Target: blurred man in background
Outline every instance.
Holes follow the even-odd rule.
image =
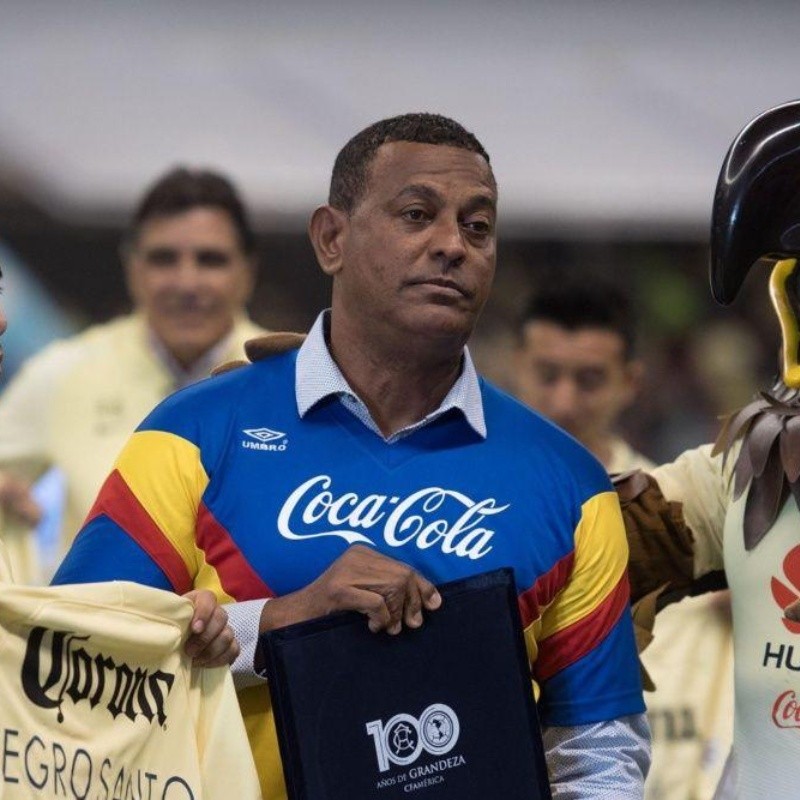
[[[611,474],[637,469],[652,470],[655,464],[636,451],[614,431],[616,423],[634,401],[642,381],[643,365],[635,356],[636,319],[630,296],[620,286],[597,278],[576,276],[571,281],[550,282],[531,298],[520,326],[514,376],[516,393],[524,402],[550,418],[589,448]],[[732,643],[727,594],[685,600],[659,614],[656,639],[641,657],[658,691],[648,696],[648,712],[653,736],[652,765],[645,788],[647,800],[705,800],[712,796],[732,735]]]
[[[542,413],[576,438],[596,456],[609,472],[620,472],[635,468],[653,468],[653,462],[633,450],[614,430],[619,417],[632,403],[641,385],[643,365],[634,355],[635,323],[629,298],[616,286],[591,279],[591,284],[574,278],[569,283],[553,282],[532,296],[520,327],[515,358],[514,382],[517,396],[528,405]]]
[[[146,193],[136,211],[122,247],[122,259],[134,311],[130,314],[93,327],[72,338],[51,344],[24,366],[0,398],[0,500],[5,515],[2,534],[11,550],[18,576],[31,582],[43,579],[33,554],[30,531],[42,512],[30,492],[31,483],[50,467],[58,467],[65,478],[66,504],[58,552],[63,554],[86,515],[121,446],[140,420],[168,393],[205,377],[216,363],[243,356],[243,342],[264,332],[246,317],[245,306],[253,289],[256,271],[255,240],[244,205],[229,180],[214,172],[176,168],[158,179]]]

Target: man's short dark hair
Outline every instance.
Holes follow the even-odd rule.
[[[532,294],[520,321],[519,332],[522,339],[525,324],[536,321],[549,322],[571,331],[587,328],[599,328],[618,334],[624,342],[624,356],[627,361],[635,355],[637,320],[630,293],[618,283],[602,278],[588,277],[549,281]]]
[[[147,190],[133,216],[126,240],[127,245],[134,243],[142,225],[153,218],[174,216],[197,208],[209,207],[219,209],[228,214],[237,232],[244,253],[252,254],[255,249],[255,237],[244,205],[233,183],[221,174],[208,170],[176,167],[157,179]]]
[[[464,149],[479,154],[490,164],[489,156],[477,138],[456,121],[441,115],[428,113],[408,113],[374,123],[357,134],[342,148],[335,161],[330,184],[329,205],[350,214],[363,197],[367,184],[369,166],[380,146],[392,142],[411,142],[423,144],[442,145]]]

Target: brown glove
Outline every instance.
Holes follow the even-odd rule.
[[[693,549],[693,535],[683,519],[682,504],[666,501],[653,477],[638,471],[611,477],[619,497],[630,550],[629,573],[632,603],[665,587],[671,596],[689,592],[694,580]]]

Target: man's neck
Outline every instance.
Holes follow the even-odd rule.
[[[451,352],[439,354],[410,346],[403,348],[389,348],[369,337],[355,337],[343,326],[333,324],[328,340],[330,352],[348,383],[364,403],[378,428],[387,437],[408,426],[417,423],[438,408],[459,377],[462,368],[463,347],[451,348]]]
[[[170,350],[154,331],[149,328],[148,333],[151,348],[159,360],[172,377],[176,388],[181,388],[208,376],[212,368],[224,360],[229,341],[228,335],[202,353],[194,354],[194,358],[180,357]]]

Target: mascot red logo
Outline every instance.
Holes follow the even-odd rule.
[[[784,574],[790,585],[788,586],[777,578],[773,577],[771,581],[771,589],[774,600],[782,610],[796,601],[800,600],[800,545],[790,550],[784,559],[783,564]],[[796,622],[783,618],[782,622],[789,631],[796,634],[800,634],[800,622]]]

